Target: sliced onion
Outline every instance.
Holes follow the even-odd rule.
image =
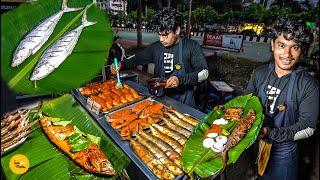
[[[212,138],[214,138],[218,136],[218,134],[216,133],[209,133],[208,132],[207,137]]]
[[[219,153],[223,151],[221,151],[213,147],[210,148],[215,152]]]
[[[203,146],[206,148],[211,148],[215,142],[212,138],[206,138],[203,142]]]
[[[224,145],[222,143],[218,142],[214,142],[213,144],[213,148],[214,148],[220,152],[222,152],[224,148]]]
[[[226,136],[220,135],[216,137],[216,141],[222,143],[222,144],[226,144],[228,139]]]
[[[213,124],[220,125],[224,125],[228,123],[228,121],[222,118],[218,119],[213,122]]]

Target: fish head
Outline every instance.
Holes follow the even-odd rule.
[[[97,158],[90,158],[90,162],[93,167],[94,165],[94,167],[99,173],[106,174],[114,174],[115,172],[115,171],[111,164],[107,159],[99,157],[95,157]]]
[[[13,67],[17,67],[19,65],[26,59],[29,57],[30,53],[28,50],[23,48],[24,49],[18,49],[14,54],[14,55],[11,66]]]
[[[49,68],[52,66],[48,66],[42,65],[43,66],[36,67],[32,74],[30,78],[31,81],[40,80],[45,77],[52,71],[55,69],[53,68]]]

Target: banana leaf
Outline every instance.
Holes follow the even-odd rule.
[[[193,133],[186,142],[182,155],[183,169],[189,176],[193,177],[195,174],[203,178],[215,175],[220,172],[223,168],[223,164],[219,153],[216,153],[210,149],[203,147],[202,143],[205,138],[204,133],[210,126],[213,121],[223,116],[223,111],[219,110],[213,110],[195,127]],[[228,160],[227,164],[235,163],[244,151],[250,146],[251,146],[256,139],[259,133],[264,117],[262,113],[262,107],[258,98],[251,94],[243,96],[239,96],[231,100],[224,105],[224,108],[239,107],[244,109],[244,114],[247,114],[250,109],[254,109],[256,113],[256,119],[249,131],[247,133],[246,137],[239,142],[235,147],[231,148],[228,152]]]
[[[62,64],[46,77],[36,82],[36,89],[33,81],[29,80],[34,68],[44,51],[54,42],[65,33],[80,25],[84,9],[77,11],[64,13],[47,42],[42,47],[35,55],[32,55],[17,67],[11,67],[11,64],[14,52],[19,43],[28,32],[42,21],[61,9],[62,0],[38,0],[40,1],[29,3],[25,3],[13,10],[1,15],[1,78],[6,81],[10,88],[19,94],[48,94],[66,92],[70,90],[81,86],[89,81],[100,72],[108,55],[108,51],[112,44],[113,38],[113,34],[107,14],[101,10],[89,0],[68,0],[68,7],[84,7],[89,4],[91,5],[87,12],[87,17],[88,21],[96,21],[97,23],[91,26],[84,28],[72,53]]]
[[[57,117],[72,121],[71,123],[76,126],[81,130],[86,133],[101,137],[100,148],[106,155],[118,174],[111,176],[102,176],[89,174],[76,164],[54,145],[50,141],[46,136],[38,123],[29,135],[27,140],[24,144],[14,151],[2,157],[1,162],[2,167],[8,180],[15,179],[103,179],[115,179],[120,171],[127,167],[130,161],[128,157],[114,144],[112,140],[107,137],[102,130],[85,111],[85,110],[76,103],[70,94],[67,94],[53,100],[43,103],[41,110],[44,114],[49,115],[53,117]],[[30,167],[29,169],[25,174],[19,175],[12,173],[9,167],[10,158],[16,154],[23,154],[29,159]]]

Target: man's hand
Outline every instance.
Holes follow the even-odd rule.
[[[267,133],[268,133],[268,129],[266,127],[262,127],[259,133],[259,138],[264,139],[262,138],[266,137]]]
[[[169,79],[167,79],[165,88],[174,88],[178,87],[179,83],[179,79],[175,76],[170,77]]]
[[[110,68],[112,74],[114,75],[118,74],[116,73],[119,72],[121,68],[121,64],[119,61],[118,66],[118,68],[116,69],[113,62],[111,65]]]

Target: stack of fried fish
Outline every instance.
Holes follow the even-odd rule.
[[[80,88],[80,93],[85,96],[90,98],[92,100],[97,103],[101,106],[101,111],[105,112],[112,109],[129,103],[142,98],[142,97],[139,93],[129,86],[125,84],[123,84],[123,88],[117,89],[116,87],[116,83],[118,83],[114,80],[107,80],[106,82],[100,83],[91,84],[82,88]]]

